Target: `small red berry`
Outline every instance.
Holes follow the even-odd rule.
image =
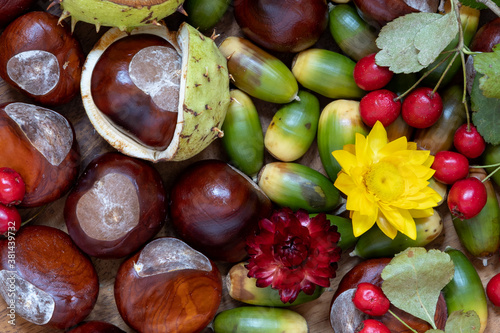
[[[486,294],[493,305],[500,307],[500,273],[497,274],[491,278],[487,285],[486,290]]]
[[[448,207],[452,215],[461,219],[469,219],[479,214],[485,205],[487,200],[487,193],[484,184],[477,178],[470,177],[458,181],[453,184],[448,194],[447,201]]]
[[[467,124],[462,124],[456,131],[454,135],[454,145],[457,150],[464,155],[469,158],[476,158],[480,156],[484,151],[486,147],[485,141],[479,133],[474,125],[470,124],[469,130]]]
[[[357,85],[362,89],[368,91],[376,90],[382,88],[388,84],[392,78],[394,73],[387,67],[383,67],[376,64],[375,59],[376,53],[374,53],[364,57],[357,62],[354,68],[353,75],[354,80]]]
[[[426,128],[432,126],[441,116],[443,109],[443,105],[441,97],[437,92],[433,93],[431,88],[421,87],[412,91],[405,99],[402,105],[402,109],[401,114],[406,123],[411,126],[417,128]]]
[[[359,333],[391,333],[391,332],[382,322],[372,319],[367,319],[363,321],[361,330],[357,331]]]
[[[20,204],[24,197],[25,193],[25,184],[21,176],[14,170],[10,168],[4,167],[0,169],[0,203],[6,205],[15,205]]]
[[[356,307],[361,311],[369,315],[376,316],[382,316],[388,311],[390,306],[390,302],[383,292],[381,288],[371,283],[363,283],[358,284],[357,288],[353,297],[353,302]]]
[[[15,206],[10,207],[0,204],[0,235],[5,235],[8,231],[15,232],[21,227],[21,218]]]
[[[398,117],[401,111],[401,104],[400,100],[394,101],[397,96],[395,93],[385,89],[381,89],[370,92],[363,97],[360,102],[360,115],[364,123],[369,127],[373,127],[376,122],[379,121],[386,127],[395,121]]]
[[[469,172],[469,162],[467,158],[463,155],[459,153],[448,151],[441,151],[435,154],[434,161],[431,168],[435,170],[434,178],[440,182],[445,184],[450,185],[461,179],[466,178]]]

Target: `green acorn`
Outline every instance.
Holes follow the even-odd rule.
[[[222,138],[223,147],[228,155],[230,163],[249,176],[254,177],[262,167],[264,163],[264,140],[263,133],[258,113],[254,104],[249,96],[243,92],[237,89],[230,90],[231,99],[222,128],[224,135]]]
[[[304,155],[310,147],[316,136],[316,132],[320,115],[320,105],[318,99],[310,93],[305,91],[300,91],[298,95],[300,100],[291,102],[285,105],[276,112],[265,134],[264,143],[266,148],[272,156],[282,161],[287,162],[293,161]]]
[[[246,39],[232,36],[225,39],[219,47],[220,52],[227,58],[228,70],[232,78],[234,85],[243,91],[252,96],[268,102],[284,104],[288,103],[297,98],[298,90],[298,85],[294,76],[290,70],[282,61],[261,49]]]
[[[308,49],[297,54],[294,59],[292,65],[292,73],[300,84],[306,88],[329,98],[337,99],[341,98],[352,99],[360,99],[366,92],[358,87],[353,78],[353,73],[355,62],[349,58],[341,54],[329,50],[313,48],[314,49]]]

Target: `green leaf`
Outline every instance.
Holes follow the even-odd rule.
[[[419,51],[418,56],[418,60],[421,64],[426,66],[432,63],[456,36],[458,32],[458,23],[455,11],[451,11],[450,13],[442,16],[433,23],[428,25],[422,29],[416,34],[414,42],[415,47]],[[439,39],[435,37],[439,35]]]
[[[477,73],[474,80],[471,95],[471,107],[474,112],[472,114],[472,120],[478,131],[487,143],[494,145],[500,144],[500,131],[498,130],[500,127],[500,99],[494,98],[488,98],[483,95],[479,87],[479,83],[481,74]]]
[[[438,329],[431,329],[429,330],[428,330],[424,333],[447,333],[443,331]]]
[[[456,311],[452,312],[448,319],[446,323],[445,330],[446,333],[470,333],[479,332],[481,326],[479,317],[475,311],[472,310],[467,312],[460,311]]]
[[[438,250],[429,250],[427,253],[426,248],[420,247],[409,248],[395,256],[391,261],[383,270],[381,276],[383,280],[382,289],[385,294],[393,305],[429,323],[435,329],[434,316],[439,295],[442,288],[453,278],[454,272],[454,265],[449,255]]]
[[[476,1],[477,0],[460,0],[461,3],[472,8],[479,9],[486,9],[489,8],[485,5]],[[493,0],[493,2],[499,6],[500,6],[500,0]]]
[[[376,41],[376,43],[380,50],[376,56],[376,63],[380,66],[388,67],[395,73],[410,73],[417,72],[426,67],[419,62],[418,57],[418,51],[414,44],[415,35],[424,28],[440,19],[442,15],[435,13],[412,13],[400,17],[388,23],[382,28]],[[430,38],[434,39],[435,35]]]
[[[474,56],[474,67],[477,71],[484,75],[480,80],[480,88],[483,92],[483,95],[489,98],[500,98],[500,43],[493,47],[493,52],[485,52]]]

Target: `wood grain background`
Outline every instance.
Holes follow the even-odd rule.
[[[66,116],[74,125],[81,152],[81,172],[92,159],[102,153],[114,150],[96,132],[90,123],[84,111],[79,95],[69,103],[53,109]],[[115,275],[122,260],[104,260],[91,258],[99,274],[100,286],[100,293],[94,309],[86,320],[103,320],[114,324],[127,332],[133,332],[122,320],[117,311],[113,295],[113,287]],[[330,303],[334,292],[342,276],[352,267],[359,262],[360,258],[351,258],[347,252],[342,255],[336,278],[332,279],[331,287],[318,299],[307,304],[291,307],[306,318],[311,333],[333,332],[329,320]],[[167,189],[171,187],[173,180],[188,165],[201,159],[216,158],[226,160],[220,141],[215,141],[204,151],[190,160],[179,162],[162,162],[154,165],[161,174]],[[32,324],[17,316],[15,326],[10,325],[5,302],[0,297],[0,332],[5,333],[23,332],[36,333],[58,332],[56,330]],[[47,206],[31,223],[52,226],[67,231],[62,214],[65,201],[64,197]],[[444,220],[444,230],[441,236],[428,247],[444,250],[447,245],[463,250],[458,240],[446,207],[442,205],[439,210]],[[74,33],[82,44],[86,55],[105,30],[96,33],[94,27],[85,23],[78,23]],[[476,268],[485,286],[491,277],[500,271],[500,263],[497,254],[489,260],[485,268],[479,260],[469,257]],[[220,43],[226,36],[241,35],[230,8],[215,30],[221,35],[216,42]],[[279,106],[253,99],[259,112],[264,131]],[[15,101],[31,102],[28,99],[10,87],[0,79],[0,103]],[[298,162],[309,166],[324,173],[315,142],[307,153]],[[500,331],[500,310],[489,303],[488,333],[496,333]],[[339,51],[328,31],[326,31],[321,38],[316,47]],[[243,305],[231,299],[225,290],[219,311]],[[175,14],[166,24],[174,29],[183,16]],[[175,235],[168,220],[166,226],[157,236]],[[286,64],[290,65],[293,55],[278,55]],[[221,274],[226,274],[230,266],[218,264]],[[320,97],[322,108],[331,101]],[[40,8],[47,8],[48,1],[39,1]],[[270,156],[266,155],[266,162],[274,161]],[[34,213],[24,211],[28,215]],[[55,7],[52,12],[58,12]]]

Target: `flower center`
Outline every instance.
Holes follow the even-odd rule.
[[[398,198],[404,191],[404,180],[397,168],[391,163],[382,161],[372,165],[371,169],[365,174],[365,185],[370,192],[380,199],[386,201],[392,201]]]
[[[280,260],[286,267],[291,268],[297,267],[303,263],[307,259],[308,255],[308,247],[301,238],[297,237],[293,237],[280,244],[275,245],[275,253]]]

